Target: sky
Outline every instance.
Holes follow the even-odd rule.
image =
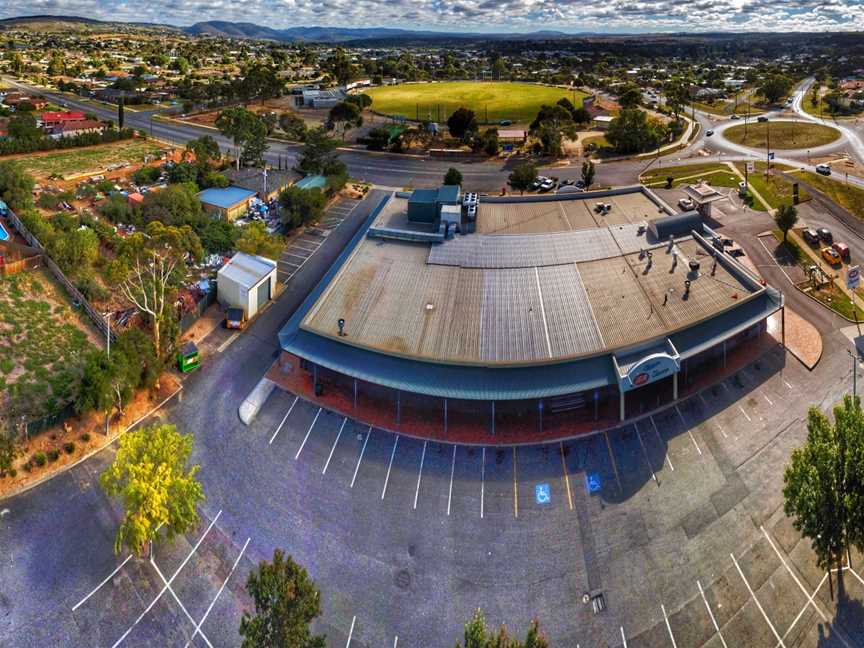
[[[572,32],[618,33],[623,32],[730,31],[839,31],[864,30],[863,0],[455,0],[145,0],[28,0],[22,3],[15,0],[0,0],[0,17],[42,14],[73,15],[106,20],[165,23],[183,26],[206,20],[250,22],[274,28],[308,25],[351,27],[394,27],[469,32],[525,32],[550,29]]]

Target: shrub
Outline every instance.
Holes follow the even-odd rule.
[[[89,442],[90,438],[90,437],[89,433],[83,433],[80,437],[81,441],[85,443]]]
[[[17,470],[13,468],[8,473],[11,478],[15,478],[17,475]]]
[[[24,470],[28,473],[32,471],[32,461],[28,461],[22,466]]]
[[[55,449],[51,449],[53,450],[48,451],[47,456],[48,460],[52,462],[54,462],[58,460],[60,455],[59,451]]]
[[[75,448],[75,444],[72,442],[67,442],[63,444],[63,446],[64,451],[68,454],[72,454],[74,452]]]
[[[38,466],[41,467],[46,464],[46,455],[42,452],[37,452],[33,457],[32,461]]]

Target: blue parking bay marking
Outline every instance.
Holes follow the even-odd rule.
[[[535,486],[535,499],[537,504],[544,505],[551,503],[551,491],[550,487],[548,483],[540,483]]]
[[[595,472],[596,473],[590,473],[586,475],[586,483],[589,494],[592,493],[599,492],[601,489],[601,481],[600,474]]]

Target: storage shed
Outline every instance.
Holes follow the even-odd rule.
[[[275,261],[259,256],[238,252],[217,273],[217,299],[223,306],[243,309],[248,319],[252,318],[262,307],[274,297],[277,278],[277,265]]]
[[[205,211],[212,215],[231,221],[245,214],[251,201],[255,196],[255,191],[235,186],[230,186],[223,188],[214,187],[206,189],[198,194]]]

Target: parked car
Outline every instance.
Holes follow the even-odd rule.
[[[761,115],[757,117],[757,121],[759,122],[763,122],[763,123],[768,121],[768,117],[764,115]]]
[[[695,209],[695,203],[691,198],[685,197],[679,200],[678,203],[679,208],[689,211]]]
[[[820,239],[817,231],[811,228],[808,228],[802,231],[802,236],[806,242],[812,246],[818,245]]]
[[[823,259],[831,265],[840,265],[842,262],[841,257],[835,249],[831,247],[824,247],[821,252]]]
[[[818,164],[815,168],[816,172],[822,175],[829,176],[831,175],[831,167],[826,164]]]
[[[829,244],[833,243],[833,236],[831,231],[827,228],[818,228],[817,232],[820,239],[821,240]]]
[[[246,321],[245,311],[240,308],[228,308],[226,312],[225,323],[225,329],[242,329],[245,327]]]
[[[560,187],[557,192],[559,194],[585,193],[585,189],[581,187],[574,185],[568,185]]]
[[[834,242],[831,247],[838,253],[843,262],[849,263],[851,259],[851,255],[850,250],[848,245],[842,242]]]
[[[535,191],[539,189],[542,183],[542,179],[539,177],[533,181],[529,187],[530,190]]]
[[[738,120],[741,118],[736,114],[732,114],[730,117],[730,119],[734,120]]]
[[[710,137],[713,136],[714,132],[714,130],[712,129],[710,129],[705,132],[706,137]]]
[[[550,178],[544,178],[541,183],[540,187],[540,191],[546,192],[552,190],[556,184],[554,180]]]

